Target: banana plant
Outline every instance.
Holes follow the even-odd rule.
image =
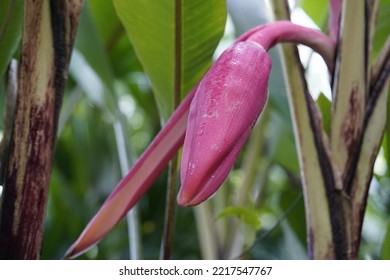
[[[331,134],[327,136],[322,124],[321,113],[310,95],[296,49],[290,46],[282,46],[286,80],[289,90],[289,100],[301,170],[306,213],[309,257],[317,259],[357,259],[364,211],[374,163],[385,131],[389,73],[388,66],[388,48],[384,47],[383,53],[376,61],[373,72],[369,70],[370,64],[367,60],[372,42],[377,1],[330,1],[329,35],[284,21],[290,19],[287,1],[274,1],[275,15],[279,21],[256,27],[238,38],[218,59],[188,95],[127,175],[119,184],[84,230],[77,241],[69,249],[64,257],[75,257],[100,241],[138,201],[165,167],[184,141],[184,147],[181,164],[181,188],[177,200],[179,205],[190,206],[204,202],[218,190],[232,168],[239,153],[264,106],[267,95],[267,86],[271,63],[266,51],[278,43],[289,42],[306,45],[321,54],[328,67],[332,91],[333,105],[331,127]]]
[[[282,63],[284,80],[287,90],[288,102],[299,165],[306,220],[307,252],[310,259],[355,259],[359,257],[363,219],[367,209],[368,192],[373,176],[373,169],[385,132],[389,105],[390,38],[383,42],[379,53],[372,53],[380,0],[337,0],[321,1],[328,5],[327,33],[291,23],[288,0],[272,0],[273,22],[254,27],[240,36],[211,64],[211,57],[222,34],[226,15],[226,1],[181,0],[165,1],[113,0],[116,12],[152,85],[162,126],[161,130],[119,183],[65,254],[64,258],[75,258],[99,243],[142,198],[166,167],[170,165],[164,235],[164,243],[171,243],[175,204],[184,207],[194,207],[206,258],[231,258],[239,227],[236,219],[227,236],[210,238],[217,230],[209,211],[211,198],[225,195],[229,190],[225,184],[230,173],[242,153],[251,175],[232,201],[232,205],[218,216],[243,215],[248,223],[259,227],[257,213],[242,206],[257,207],[248,202],[251,190],[249,184],[257,171],[256,156],[264,143],[258,143],[265,129],[260,125],[270,117],[269,108],[272,102],[268,91],[269,77],[274,60],[267,52],[282,43],[278,50]],[[7,99],[4,135],[0,149],[0,184],[4,186],[1,198],[0,239],[0,258],[15,259],[37,259],[40,255],[59,113],[67,75],[67,70],[83,0],[4,1],[6,9],[0,11],[0,44],[0,63],[0,76],[8,64]],[[307,80],[296,45],[304,45],[321,55],[327,67],[329,83],[332,92],[330,118],[326,119],[319,100],[315,100],[309,92]],[[103,80],[113,93],[114,88],[105,63],[94,61],[93,65],[102,65]],[[12,58],[20,38],[18,27],[23,26],[19,66]],[[163,243],[162,258],[169,258],[171,246]],[[175,184],[180,175],[180,188],[175,202]],[[105,106],[101,94],[98,106]],[[238,253],[245,249],[241,243]],[[82,57],[78,49],[75,57]],[[225,252],[218,253],[227,244]],[[206,36],[194,36],[200,32]]]

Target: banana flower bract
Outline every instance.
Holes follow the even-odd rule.
[[[237,157],[260,113],[266,101],[268,80],[271,67],[271,60],[265,49],[260,44],[250,41],[236,43],[228,49],[215,63],[201,81],[191,105],[181,164],[181,176],[182,186],[178,198],[179,205],[186,206],[198,204],[212,195],[221,185],[232,168]]]

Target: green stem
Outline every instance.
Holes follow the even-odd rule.
[[[171,254],[172,245],[173,239],[175,214],[176,202],[176,186],[178,175],[178,167],[177,169],[178,162],[178,158],[176,155],[170,163],[169,167],[168,184],[166,198],[166,203],[164,223],[164,229],[162,242],[160,255],[160,259],[166,260],[170,258]]]
[[[302,67],[296,47],[282,46],[283,65],[286,82],[288,89],[288,95],[294,130],[302,177],[307,225],[309,258],[320,259],[348,258],[345,226],[343,222],[344,216],[341,200],[341,193],[336,190],[342,189],[327,146],[327,138],[322,128],[322,124],[317,107],[309,95]],[[284,0],[274,0],[275,14],[278,19],[289,19],[288,3]]]
[[[219,258],[219,246],[220,244],[217,232],[216,224],[212,214],[210,201],[206,201],[201,204],[193,208],[195,217],[197,231],[198,231],[199,242],[201,249],[202,259],[207,260],[214,260]]]
[[[161,259],[169,259],[171,251],[173,236],[175,209],[175,205],[176,201],[175,197],[176,193],[176,187],[178,175],[178,156],[176,155],[171,162],[169,166],[169,173],[168,177],[165,216],[164,230],[160,256]],[[176,109],[180,103],[182,80],[182,30],[182,0],[175,0],[175,37],[174,48],[175,52],[174,59],[175,57],[174,68],[174,89],[173,108]]]

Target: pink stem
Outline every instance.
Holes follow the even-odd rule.
[[[320,31],[295,24],[289,21],[278,21],[260,26],[248,31],[237,39],[239,41],[243,41],[248,40],[253,41],[263,46],[267,50],[279,43],[292,43],[305,45],[311,48],[320,54],[323,58],[328,67],[329,71],[333,71],[335,49],[333,41],[327,36]]]
[[[329,21],[328,23],[329,35],[333,44],[336,44],[338,40],[339,33],[340,23],[341,14],[343,1],[341,0],[330,0],[329,2],[330,6],[329,13]]]

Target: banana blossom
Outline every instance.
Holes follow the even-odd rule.
[[[230,172],[238,155],[266,102],[268,79],[271,68],[271,60],[266,51],[277,43],[287,42],[307,45],[322,55],[330,70],[332,72],[335,46],[331,38],[316,30],[300,26],[287,21],[280,21],[253,28],[237,39],[233,45],[224,52],[187,96],[139,159],[106,200],[76,241],[65,254],[65,258],[74,258],[86,251],[100,241],[127,213],[149,188],[184,143],[181,165],[181,186],[177,201],[180,206],[189,206],[199,204],[217,191]]]

